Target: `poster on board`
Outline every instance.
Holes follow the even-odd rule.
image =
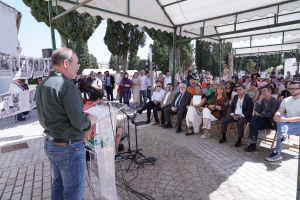
[[[11,77],[12,69],[12,58],[10,53],[8,53],[0,55],[0,60],[1,58],[0,63],[1,63],[0,66],[0,76],[3,77]]]
[[[16,77],[18,75],[19,77],[21,73],[20,69],[19,65],[20,67],[20,56],[18,55],[11,55],[12,59],[12,71],[13,77]]]
[[[44,76],[48,76],[49,74],[49,59],[45,58],[44,61]]]
[[[33,60],[34,71],[33,69],[33,79],[37,78],[38,77],[39,65],[38,60],[39,59],[35,58]]]
[[[14,110],[13,106],[11,106],[11,98],[12,94],[10,93],[4,93],[6,94],[1,94],[0,97],[0,102],[1,100],[0,104],[1,116],[3,118],[13,115],[15,113]]]
[[[27,59],[27,63],[28,71],[27,69],[28,74],[28,78],[31,78],[32,77],[34,68],[33,63],[33,58],[32,57],[28,57]]]
[[[43,58],[39,58],[38,61],[39,66],[38,70],[39,68],[38,73],[38,77],[43,77],[44,71],[44,62]]]
[[[22,79],[26,79],[28,78],[27,69],[27,57],[23,56],[20,56],[20,69],[19,69],[21,72],[20,78]]]
[[[36,89],[33,89],[29,91],[29,99],[30,109],[32,109],[36,107],[35,95]]]
[[[20,105],[20,111],[22,112],[29,111],[30,109],[30,92],[28,91],[23,91],[19,93]]]

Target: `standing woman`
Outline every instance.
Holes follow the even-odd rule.
[[[197,133],[199,132],[200,126],[202,122],[202,112],[203,108],[201,108],[205,105],[206,101],[206,96],[207,95],[203,94],[201,86],[197,85],[195,87],[195,93],[191,99],[190,105],[187,106],[188,112],[187,110],[186,119],[186,124],[189,126],[188,131],[185,135],[192,135],[194,132]],[[199,104],[193,104],[193,98],[196,96],[202,96],[200,101]]]
[[[132,79],[132,91],[133,95],[134,109],[136,109],[139,101],[140,101],[140,87],[139,87],[141,83],[141,82],[138,78],[139,75],[137,71],[136,73],[135,71],[134,76]]]
[[[124,103],[128,106],[124,109],[130,109],[129,105],[129,101],[131,97],[131,93],[130,89],[132,86],[131,80],[128,78],[128,74],[126,71],[124,74],[124,77],[121,81],[121,96],[123,97],[124,101]]]
[[[228,99],[226,95],[224,86],[222,85],[218,85],[217,90],[215,95],[208,105],[208,107],[203,109],[203,129],[205,130],[203,135],[199,138],[209,138],[210,136],[209,130],[211,129],[211,121],[222,120],[225,116],[227,111],[228,103]]]

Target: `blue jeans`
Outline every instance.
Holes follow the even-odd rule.
[[[151,100],[151,90],[148,90],[147,88],[147,97],[149,100],[150,102]]]
[[[17,114],[17,120],[21,120],[23,117],[23,115],[28,115],[29,111],[25,111],[27,112],[24,112]]]
[[[129,102],[130,94],[131,94],[130,89],[125,89],[125,93],[124,104],[125,104],[129,106]]]
[[[85,90],[83,90],[84,95],[84,99],[87,99],[87,95],[90,96],[90,95],[89,91]]]
[[[65,145],[57,145],[53,142],[49,141],[45,138],[44,146],[44,150],[46,154],[50,160],[52,164],[53,174],[53,179],[51,195],[51,200],[83,200],[85,192],[86,172],[86,165],[85,146],[83,141],[69,143],[65,143]]]
[[[123,98],[121,94],[121,91],[119,94],[119,103],[122,103],[122,98]],[[125,102],[123,103],[127,104]],[[125,99],[123,100],[125,101]]]
[[[288,135],[294,135],[299,134],[300,130],[300,122],[284,122],[282,123],[277,123],[277,139],[275,149],[277,152],[281,152],[282,151],[281,144],[281,138],[286,137]],[[287,117],[283,116],[281,117],[285,118]]]

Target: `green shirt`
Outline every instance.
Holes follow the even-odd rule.
[[[85,132],[91,127],[91,122],[83,111],[83,104],[81,94],[79,90],[74,83],[73,83],[65,76],[59,72],[51,71],[46,79],[39,84],[36,90],[35,98],[36,102],[39,121],[41,125],[44,129],[44,133],[54,138],[60,138],[76,140],[82,140],[85,136]]]
[[[206,94],[207,95],[210,93],[212,93],[208,96],[207,96],[208,100],[207,98],[207,103],[209,103],[215,95],[213,92],[213,88],[212,88],[208,90]]]
[[[190,77],[188,73],[187,79],[187,83],[186,81],[187,89],[190,85],[189,80],[190,82]],[[192,73],[193,76],[196,77],[196,73]],[[194,78],[194,80],[195,80],[195,79]]]
[[[284,107],[286,110],[286,117],[289,118],[295,117],[299,116],[300,112],[300,98],[299,98],[295,100],[294,100],[293,96],[292,96],[285,98],[281,103],[280,107]]]

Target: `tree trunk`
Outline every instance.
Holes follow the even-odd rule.
[[[228,80],[229,78],[230,80],[233,75],[233,60],[232,51],[231,51],[229,52],[228,53],[228,71],[229,69],[228,74]]]
[[[125,72],[127,68],[127,61],[128,51],[127,50],[123,50],[122,65],[122,70]]]
[[[176,68],[175,73],[175,79],[177,79],[178,81],[180,69],[181,68],[180,63],[180,47],[176,47],[175,50],[175,62],[176,60],[175,65],[175,70]]]
[[[169,47],[169,68],[170,74],[172,74],[173,68],[173,47]]]
[[[68,39],[67,39],[61,35],[60,34],[61,42],[61,47],[68,47]]]

